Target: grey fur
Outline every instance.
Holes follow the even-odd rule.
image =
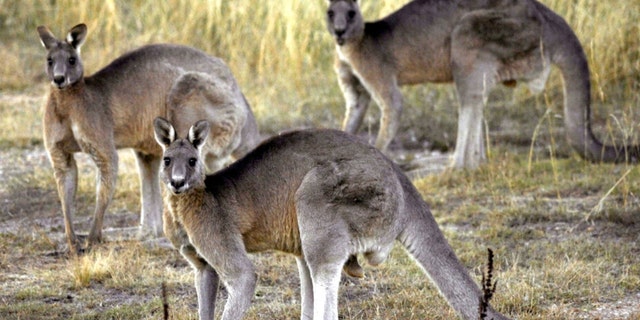
[[[380,129],[375,145],[384,152],[397,132],[403,107],[399,86],[429,82],[455,82],[460,104],[456,148],[452,165],[457,168],[474,168],[485,161],[484,133],[482,128],[483,110],[489,92],[500,83],[511,85],[521,81],[527,83],[534,92],[542,91],[552,64],[558,66],[565,81],[564,122],[569,143],[581,156],[589,160],[610,162],[637,161],[640,155],[640,146],[606,147],[594,137],[590,125],[590,94],[589,71],[585,55],[578,39],[564,20],[542,4],[534,0],[415,0],[381,20],[365,23],[356,0],[333,0],[328,2],[327,25],[337,44],[336,73],[346,101],[346,115],[342,126],[346,132],[357,132],[372,97],[382,110]]]
[[[169,208],[165,221],[165,232],[195,268],[200,319],[212,319],[218,279],[225,285],[229,294],[222,320],[241,319],[250,305],[256,284],[255,269],[247,253],[269,250],[291,253],[296,257],[301,281],[302,319],[338,319],[338,286],[342,267],[351,256],[361,254],[373,265],[383,263],[397,239],[417,261],[457,313],[464,319],[477,319],[481,292],[444,237],[425,202],[410,181],[395,164],[372,146],[358,141],[350,134],[334,130],[310,130],[285,133],[263,143],[245,157],[213,175],[205,175],[199,153],[201,138],[207,135],[207,122],[197,122],[188,138],[170,137],[171,124],[163,119],[155,119],[156,139],[164,148],[164,163],[161,170],[162,180],[169,191],[165,200]],[[489,308],[489,318],[508,319],[503,315]]]

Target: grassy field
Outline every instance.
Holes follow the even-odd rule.
[[[332,69],[334,48],[323,22],[325,1],[165,1],[0,1],[0,126],[0,232],[0,319],[157,319],[162,317],[161,285],[166,284],[170,319],[196,319],[196,302],[191,269],[174,250],[155,248],[139,242],[115,239],[76,259],[59,254],[64,231],[52,173],[42,145],[40,112],[47,86],[44,76],[44,53],[34,28],[44,23],[61,37],[73,25],[84,21],[90,29],[82,54],[89,75],[122,53],[146,43],[168,42],[192,45],[227,61],[250,102],[264,134],[271,134],[294,127],[339,127],[343,112],[343,100]],[[414,180],[461,260],[479,282],[488,247],[496,253],[498,288],[493,303],[497,309],[517,319],[640,319],[640,173],[634,165],[593,164],[582,161],[567,148],[561,123],[562,92],[558,74],[553,72],[544,95],[532,96],[525,88],[495,90],[486,111],[490,148],[489,163],[476,171],[443,171]],[[594,0],[544,0],[547,5],[566,18],[577,33],[588,55],[592,78],[593,125],[596,135],[603,141],[638,140],[640,93],[640,2],[612,3]],[[455,314],[399,246],[380,268],[365,267],[365,280],[343,279],[340,289],[340,314],[346,319],[453,319]],[[397,144],[416,147],[412,140],[447,152],[453,148],[457,122],[455,92],[451,85],[423,85],[404,89],[407,107]],[[299,286],[294,259],[276,252],[254,256],[260,281],[248,319],[299,319]],[[120,173],[115,197],[105,221],[106,227],[134,226],[138,219],[138,184],[135,161],[129,151],[121,151]],[[77,226],[82,231],[88,230],[94,197],[94,166],[81,155]],[[362,1],[364,16],[371,20],[393,11],[406,2],[401,0]],[[364,129],[376,132],[378,113],[373,105]],[[408,159],[414,158],[416,150],[410,150]]]

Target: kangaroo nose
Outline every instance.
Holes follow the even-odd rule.
[[[65,77],[62,75],[58,75],[60,76],[55,76],[53,80],[55,84],[60,85],[64,83],[65,81]]]
[[[171,183],[172,187],[177,190],[181,188],[185,185],[185,180],[183,179],[175,179],[171,181]]]
[[[343,29],[335,29],[334,32],[335,34],[338,38],[345,34],[345,30]]]

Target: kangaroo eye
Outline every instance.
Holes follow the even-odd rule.
[[[76,64],[76,58],[74,57],[70,57],[68,60],[69,64],[73,66],[74,65]]]
[[[47,61],[48,66],[52,66],[53,64],[53,59],[49,57],[48,56]]]
[[[355,17],[356,13],[354,10],[350,10],[349,12],[348,10],[348,17],[349,19],[353,19]]]
[[[169,166],[171,163],[171,159],[167,157],[165,157],[164,159],[163,157],[164,166]]]
[[[333,19],[333,18],[335,14],[333,10],[329,10],[327,13],[327,15],[329,19]]]
[[[189,166],[194,167],[195,167],[195,166],[197,163],[197,159],[195,158],[190,158],[189,161]]]

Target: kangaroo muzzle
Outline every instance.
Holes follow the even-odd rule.
[[[190,187],[187,182],[185,172],[186,174],[186,168],[183,166],[174,166],[167,186],[170,191],[175,194],[180,194]]]

